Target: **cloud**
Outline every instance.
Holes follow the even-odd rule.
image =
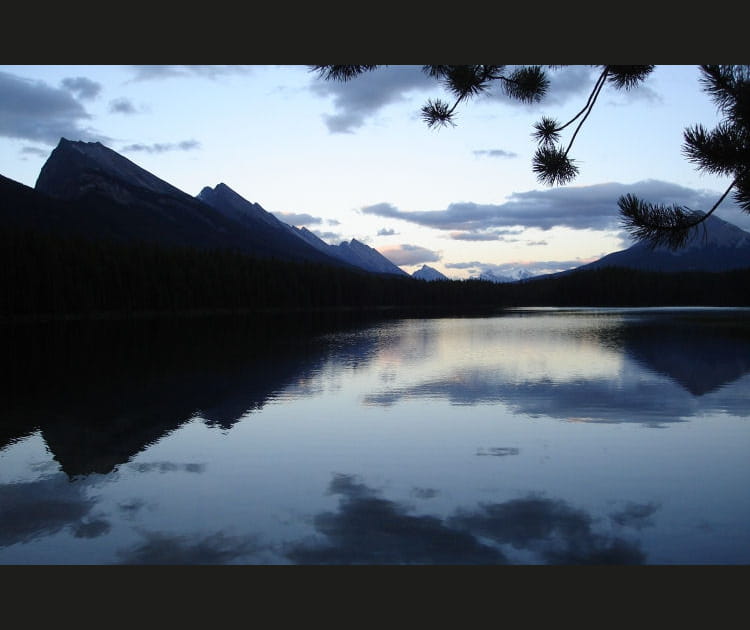
[[[397,235],[398,233],[394,230],[390,228],[381,228],[377,233],[378,236],[386,236]]]
[[[621,511],[611,514],[610,519],[617,525],[634,528],[639,530],[654,525],[651,516],[659,509],[660,505],[655,503],[640,504],[629,502]]]
[[[132,463],[128,465],[131,469],[142,473],[157,472],[161,473],[172,472],[204,473],[205,469],[205,465],[196,463],[179,464],[167,461],[162,462],[142,463]]]
[[[335,243],[339,242],[343,240],[342,235],[339,233],[324,231],[310,230],[314,235],[328,243]]]
[[[323,97],[333,97],[333,103],[336,113],[323,116],[330,133],[351,133],[364,125],[366,121],[388,105],[406,100],[411,92],[435,89],[436,82],[421,71],[421,66],[393,66],[386,68],[380,68],[345,82],[324,79],[317,77],[311,82],[310,89],[314,94]]]
[[[86,141],[98,141],[108,144],[110,139],[82,126],[91,116],[69,90],[64,88],[54,88],[43,82],[26,79],[6,72],[0,72],[0,136],[28,140],[55,146],[62,137]]]
[[[181,536],[155,532],[139,531],[144,540],[140,543],[119,551],[117,555],[123,564],[154,565],[208,565],[225,564],[255,553],[260,550],[254,536],[233,537],[227,536],[220,532],[203,536]]]
[[[563,501],[533,495],[498,503],[482,504],[472,510],[459,510],[447,518],[412,514],[409,506],[382,497],[379,491],[364,484],[353,475],[335,474],[329,486],[329,493],[340,497],[337,511],[318,513],[313,520],[316,530],[324,539],[320,541],[292,543],[287,548],[286,556],[296,564],[414,564],[465,565],[514,564],[514,559],[508,555],[514,550],[530,551],[538,561],[553,564],[643,564],[645,555],[636,544],[595,531],[593,517]],[[423,498],[432,497],[431,493],[426,495],[414,488],[413,495]]]
[[[516,236],[522,233],[523,229],[496,229],[498,230],[463,232],[464,231],[451,232],[450,237],[455,240],[476,241],[490,241],[519,242],[518,238],[507,238],[510,236]]]
[[[471,565],[492,564],[504,564],[507,560],[501,551],[483,543],[470,533],[450,528],[437,516],[410,514],[408,507],[380,497],[376,491],[361,483],[352,475],[336,474],[330,484],[328,493],[340,496],[338,511],[317,514],[314,518],[315,529],[326,538],[324,543],[296,543],[289,546],[286,554],[295,564],[467,564]]]
[[[249,65],[132,65],[131,69],[135,75],[133,81],[160,80],[174,78],[190,78],[199,77],[213,80],[221,76],[238,75],[245,75],[252,72],[253,66]]]
[[[0,485],[0,546],[7,546],[30,541],[36,538],[51,535],[66,527],[72,527],[76,536],[84,537],[106,532],[107,526],[99,519],[91,522],[88,517],[95,504],[95,500],[87,496],[85,485],[79,484],[71,484],[66,475],[60,473],[32,482],[4,484]]]
[[[77,77],[73,78],[66,78],[62,80],[62,87],[76,95],[78,98],[86,100],[96,98],[102,90],[102,85],[90,79],[83,77]]]
[[[479,456],[490,456],[501,457],[513,455],[517,455],[520,453],[520,449],[513,447],[492,447],[487,449],[483,448],[478,449],[476,455]]]
[[[315,94],[325,97],[332,96],[336,113],[323,116],[330,133],[350,133],[359,128],[386,106],[404,100],[413,92],[443,91],[442,99],[452,101],[453,97],[445,92],[440,83],[423,72],[421,66],[393,66],[379,68],[344,82],[332,80],[328,81],[318,77],[312,82],[310,88]],[[550,89],[544,104],[561,104],[573,97],[587,97],[595,82],[595,70],[587,66],[573,66],[549,71]],[[530,108],[538,108],[537,104],[529,105],[508,97],[498,84],[475,102],[497,102]],[[491,157],[515,157],[515,153],[490,151]],[[467,103],[470,108],[474,103]]]
[[[397,265],[414,265],[422,263],[439,261],[442,256],[438,253],[420,246],[407,244],[398,245],[386,247],[379,249],[380,253]]]
[[[121,148],[121,152],[134,152],[161,153],[178,150],[181,151],[188,151],[200,148],[200,143],[195,140],[189,140],[176,143],[157,143],[149,145],[141,144],[133,144],[125,146]]]
[[[513,152],[499,149],[495,149],[493,150],[477,150],[473,151],[474,155],[480,157],[485,156],[489,157],[510,158],[514,158],[518,156],[518,154]]]
[[[322,223],[322,219],[306,213],[280,212],[272,212],[281,221],[293,226],[320,224]]]
[[[503,204],[479,204],[471,202],[451,203],[443,210],[413,211],[403,211],[389,203],[384,202],[361,208],[362,213],[397,219],[440,230],[464,231],[468,233],[479,234],[484,230],[519,227],[546,230],[556,227],[565,227],[578,230],[589,229],[608,231],[618,231],[620,218],[617,201],[620,196],[630,193],[652,203],[679,204],[695,209],[709,209],[721,194],[713,191],[691,189],[679,185],[657,180],[646,180],[632,184],[608,183],[586,186],[576,186],[512,193]]]
[[[456,516],[448,519],[447,523],[461,530],[469,530],[476,536],[492,540],[497,543],[510,545],[514,548],[532,551],[549,564],[578,565],[625,565],[644,564],[645,554],[634,544],[618,538],[595,532],[593,528],[594,520],[588,513],[561,500],[550,499],[537,495],[529,496],[500,503],[484,504],[472,512],[461,512]]]
[[[133,114],[137,112],[136,108],[133,104],[129,99],[123,97],[112,100],[109,104],[109,111],[112,113]]]
[[[93,520],[81,522],[73,526],[73,535],[77,538],[81,538],[92,539],[107,534],[111,528],[111,524],[106,519],[95,519]]]
[[[34,155],[32,156],[47,158],[50,154],[49,150],[42,149],[35,147],[28,146],[22,148],[20,152],[24,155]]]

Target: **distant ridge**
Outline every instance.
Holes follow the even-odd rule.
[[[222,214],[251,228],[260,222],[300,240],[306,247],[310,247],[341,262],[370,272],[408,275],[376,250],[353,239],[349,243],[343,242],[337,246],[328,244],[304,227],[300,228],[286,224],[264,209],[259,204],[248,201],[225,184],[221,183],[214,188],[204,187],[196,198],[219,210]]]
[[[344,241],[336,245],[330,245],[318,237],[305,227],[298,228],[291,226],[298,236],[320,250],[343,261],[371,272],[391,274],[403,276],[409,275],[376,250],[354,239],[348,242]]]
[[[444,280],[448,280],[447,276],[446,276],[439,271],[425,264],[421,268],[415,271],[411,274],[413,278],[428,281]]]

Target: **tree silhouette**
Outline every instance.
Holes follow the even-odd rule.
[[[684,245],[692,230],[712,214],[733,189],[736,201],[744,212],[750,212],[750,66],[732,65],[702,65],[700,81],[704,90],[711,96],[725,119],[711,131],[698,124],[685,130],[683,152],[689,161],[705,172],[733,176],[732,183],[710,210],[704,212],[677,205],[652,204],[629,194],[618,198],[622,226],[636,239],[676,249]],[[527,103],[537,103],[543,99],[550,87],[546,69],[555,69],[561,66],[448,65],[424,65],[423,71],[438,82],[453,98],[453,103],[440,99],[428,100],[421,110],[421,114],[428,127],[455,126],[455,113],[459,105],[473,97],[486,93],[492,85],[499,85],[508,97]],[[598,65],[600,72],[584,106],[574,117],[564,124],[545,116],[535,124],[533,136],[538,144],[531,164],[539,182],[551,185],[564,185],[575,179],[580,170],[570,154],[575,140],[605,86],[620,90],[629,90],[641,84],[653,71],[654,65]],[[326,80],[348,81],[357,76],[376,69],[379,65],[315,65],[310,68]],[[566,144],[562,143],[562,132],[570,128],[572,132]]]

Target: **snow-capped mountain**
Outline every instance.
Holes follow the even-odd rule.
[[[533,275],[527,270],[523,268],[517,268],[505,274],[498,274],[489,269],[484,270],[477,276],[471,278],[488,281],[496,283],[506,283],[515,282],[533,277]]]
[[[411,274],[413,278],[418,279],[429,281],[442,280],[448,280],[447,276],[446,276],[439,271],[425,264],[421,268],[415,271]]]

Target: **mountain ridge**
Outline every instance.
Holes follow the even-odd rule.
[[[21,223],[47,231],[53,223],[57,232],[79,234],[90,238],[99,236],[125,242],[139,241],[205,249],[228,249],[260,257],[300,262],[305,261],[380,273],[405,273],[375,250],[362,244],[355,254],[342,255],[334,246],[320,246],[303,237],[297,229],[284,223],[256,203],[249,202],[222,182],[213,187],[205,186],[195,198],[98,142],[81,142],[62,138],[40,170],[33,190],[54,202],[50,204],[49,215],[59,214],[49,222],[40,216],[34,225],[30,217],[14,217]],[[59,220],[64,214],[67,220]]]

